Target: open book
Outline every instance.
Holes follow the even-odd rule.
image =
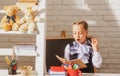
[[[57,55],[55,55],[59,61],[60,61],[64,64],[77,64],[81,67],[79,68],[86,68],[87,67],[86,64],[85,64],[79,59],[75,59],[67,61],[67,60]]]

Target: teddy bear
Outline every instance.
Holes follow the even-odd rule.
[[[19,27],[19,24],[16,22],[20,20],[20,18],[17,14],[17,13],[19,9],[16,5],[8,5],[10,6],[5,6],[4,8],[5,12],[5,16],[3,17],[1,21],[1,25],[3,29],[3,30],[8,31],[17,31]]]
[[[24,16],[20,19],[20,23],[18,24],[20,24],[19,31],[23,32],[24,33],[28,32],[26,33],[31,34],[35,33],[36,29],[37,29],[36,22],[37,22],[36,18],[37,18],[35,14],[36,10],[37,9],[33,9],[32,7],[22,7],[20,8],[24,14]]]

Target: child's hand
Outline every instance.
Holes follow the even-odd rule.
[[[94,38],[91,39],[92,43],[92,47],[94,51],[98,51],[98,40]]]
[[[55,55],[59,61],[60,60],[63,64],[71,64],[71,62],[66,60],[66,59],[63,58],[58,56],[59,55]]]

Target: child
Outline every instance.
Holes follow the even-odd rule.
[[[81,59],[81,61],[87,65],[87,68],[80,69],[82,72],[87,73],[93,73],[94,71],[94,67],[99,68],[101,66],[102,62],[102,58],[98,50],[98,40],[94,38],[89,38],[87,37],[88,31],[88,25],[86,21],[81,21],[79,22],[75,22],[72,27],[73,35],[73,36],[75,40],[73,43],[69,44],[67,44],[67,46],[65,48],[65,54],[64,56],[66,60],[61,61],[65,64],[71,63],[72,64],[71,62],[66,62],[73,59]]]

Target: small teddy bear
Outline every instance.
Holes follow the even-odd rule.
[[[35,33],[36,29],[36,21],[37,23],[35,14],[36,10],[32,9],[32,7],[27,7],[29,8],[25,7],[21,7],[23,8],[19,8],[23,11],[24,15],[25,16],[20,19],[20,21],[19,25],[20,23],[19,31],[20,31],[24,33],[28,32],[26,33],[31,34]]]
[[[17,23],[17,21],[21,20],[20,19],[18,15],[17,14],[17,13],[19,9],[16,5],[8,5],[10,6],[6,6],[4,7],[5,13],[6,15],[2,18],[1,23],[1,27],[2,25],[3,30],[8,31],[14,31],[12,30],[17,31],[19,27],[19,25]]]

